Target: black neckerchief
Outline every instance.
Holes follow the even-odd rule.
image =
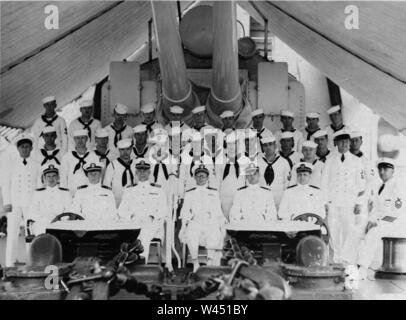
[[[117,158],[117,161],[125,168],[122,175],[122,185],[123,187],[127,185],[127,171],[129,174],[132,186],[134,183],[134,176],[131,170],[131,168],[132,160],[129,161],[128,164],[124,162],[121,158]]]
[[[89,141],[91,138],[91,130],[90,125],[93,123],[94,119],[92,118],[89,122],[85,123],[83,121],[79,116],[78,121],[83,125],[83,129],[86,129],[88,132]]]
[[[109,165],[110,161],[107,156],[108,156],[108,155],[110,151],[111,150],[107,150],[107,152],[103,154],[104,153],[102,153],[96,149],[95,152],[96,155],[99,156],[99,161],[102,162],[105,158],[106,162],[106,167],[105,165],[106,169],[108,165]]]
[[[330,126],[334,133],[338,131],[343,129],[345,126],[343,123],[340,128],[336,129],[335,130],[332,124]]]
[[[48,152],[44,149],[41,149],[40,151],[44,158],[42,162],[41,161],[41,166],[42,166],[49,161],[55,160],[54,161],[59,165],[60,165],[60,161],[56,158],[56,156],[59,152],[60,150],[58,149],[54,150],[49,156]]]
[[[306,140],[310,140],[311,136],[316,132],[322,129],[318,128],[314,131],[313,132],[309,131],[307,127],[305,129],[306,133],[307,131],[307,136]]]
[[[87,152],[81,157],[76,151],[72,151],[72,155],[77,159],[80,161],[75,165],[73,173],[74,175],[78,169],[79,170],[81,167],[83,170],[83,167],[86,163],[85,159],[89,154],[89,152]]]
[[[115,133],[114,140],[114,146],[117,147],[117,143],[122,139],[122,132],[126,129],[126,125],[122,125],[124,126],[120,129],[116,129],[114,125],[115,124],[111,124],[111,128],[113,129]]]
[[[58,118],[58,115],[54,115],[51,119],[46,118],[45,115],[42,115],[41,118],[44,123],[45,123],[45,127],[52,126],[53,126],[53,122]],[[44,136],[43,135],[43,132],[41,132],[40,137]]]
[[[265,158],[267,157],[263,157],[263,160],[267,163],[267,167],[264,173],[264,177],[267,185],[271,185],[273,183],[275,176],[273,165],[280,157],[281,156],[276,156],[276,158],[271,162],[267,162],[269,161]]]
[[[285,156],[281,153],[283,152],[280,152],[280,156],[284,158],[288,161],[290,168],[291,170],[293,166],[293,162],[290,158],[290,157],[294,152],[295,151],[291,151],[287,156]]]
[[[234,165],[236,174],[236,178],[238,178],[240,173],[240,169],[237,156],[234,160]],[[231,165],[230,161],[228,161],[225,166],[223,176],[223,180],[228,176],[230,169]]]
[[[321,156],[316,153],[316,154],[319,158],[319,160],[323,162],[324,164],[326,160],[328,155],[330,154],[330,150],[328,150],[326,154],[323,156]]]
[[[156,123],[155,119],[154,121],[149,124],[148,124],[143,121],[142,124],[145,125],[148,133],[151,133],[153,130],[152,126]]]
[[[159,168],[161,164],[162,166],[162,167],[165,179],[168,180],[169,175],[168,172],[166,165],[162,162],[159,162],[155,164],[153,174],[154,178],[154,182],[156,183],[158,178]]]
[[[133,148],[133,151],[137,158],[144,157],[148,150],[148,148],[146,144],[145,145],[142,151],[142,152],[139,153],[135,145]]]

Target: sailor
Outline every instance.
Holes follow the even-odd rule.
[[[136,165],[136,172],[138,183],[126,188],[123,195],[122,201],[118,209],[118,213],[122,221],[130,221],[136,226],[141,228],[139,238],[144,248],[143,255],[147,264],[148,262],[150,242],[155,238],[162,240],[164,239],[164,223],[170,212],[165,193],[161,187],[149,181],[151,170],[151,165],[142,159]]]
[[[300,163],[304,162],[312,165],[312,172],[310,178],[310,185],[320,188],[321,186],[321,179],[324,166],[324,163],[317,158],[316,154],[317,144],[310,140],[308,140],[303,142],[302,146],[302,150],[303,158],[300,159]],[[299,163],[293,167],[290,181],[289,185],[291,186],[297,184],[297,179],[296,170],[299,164]]]
[[[99,162],[102,163],[103,167],[102,173],[102,177],[104,177],[105,171],[108,166],[112,160],[113,161],[116,158],[115,153],[110,150],[109,147],[109,134],[107,130],[105,129],[97,129],[95,135],[95,141],[96,147],[94,152],[98,158]],[[118,153],[119,156],[119,153],[117,150],[116,154]]]
[[[206,107],[204,106],[197,106],[199,107],[195,107],[192,111],[193,117],[193,123],[192,128],[198,131],[199,131],[204,127],[209,125],[205,122],[206,112]]]
[[[366,235],[360,246],[358,261],[360,268],[360,274],[361,278],[365,278],[367,274],[368,268],[375,270],[382,265],[383,249],[382,237],[405,237],[406,224],[405,197],[404,184],[395,176],[395,164],[392,158],[380,158],[377,162],[378,173],[381,181],[373,186],[368,195],[370,199],[370,213],[367,225],[365,231]]]
[[[169,133],[170,130],[174,127],[178,126],[181,128],[182,132],[186,129],[191,128],[182,121],[182,117],[184,110],[182,107],[178,106],[173,106],[171,107],[170,108],[170,122],[165,126],[165,130]]]
[[[267,136],[271,134],[272,134],[272,132],[264,126],[265,115],[263,109],[256,109],[251,113],[252,119],[252,125],[251,129],[255,131],[258,139],[258,142],[261,147],[261,152],[262,150],[261,140],[265,135]]]
[[[42,174],[45,187],[37,189],[33,194],[28,214],[28,222],[31,222],[29,228],[35,236],[46,232],[46,228],[57,215],[65,212],[69,212],[72,204],[72,198],[68,189],[62,188],[58,186],[59,182],[59,168],[58,164],[47,163],[46,165],[42,166]]]
[[[246,181],[246,185],[238,189],[234,197],[233,204],[230,211],[230,223],[242,223],[246,225],[261,226],[265,225],[277,220],[277,212],[273,198],[273,194],[268,188],[260,186],[259,181],[260,178],[259,173],[259,167],[252,163],[250,163],[245,169]]]
[[[301,148],[301,146],[304,140],[302,132],[298,130],[293,127],[294,118],[295,114],[291,111],[286,110],[282,110],[280,119],[282,124],[282,128],[281,129],[277,131],[275,135],[278,142],[281,143],[281,141],[283,133],[288,133],[288,132],[292,134],[294,140],[293,151],[295,151],[300,152]]]
[[[102,127],[101,122],[97,119],[93,118],[93,101],[89,100],[85,100],[79,103],[80,107],[81,116],[71,122],[68,129],[68,146],[69,150],[75,150],[74,132],[77,130],[83,129],[87,131],[88,140],[87,143],[87,148],[92,151],[95,147],[95,134],[96,130]]]
[[[327,131],[323,130],[319,130],[313,134],[313,137],[314,141],[317,145],[316,156],[317,154],[318,159],[324,163],[325,163],[328,158],[331,157],[332,153],[328,147],[329,144],[328,135]]]
[[[313,140],[313,134],[321,129],[319,125],[319,120],[320,116],[319,113],[315,112],[310,112],[306,114],[306,120],[307,126],[304,128],[303,133],[304,140]]]
[[[225,218],[222,212],[220,199],[218,190],[208,186],[209,171],[203,163],[194,168],[194,177],[196,182],[196,186],[186,191],[185,196],[185,200],[181,211],[182,227],[179,236],[181,242],[186,243],[190,252],[193,264],[193,272],[196,272],[199,267],[198,254],[199,245],[207,247],[207,265],[214,265],[219,266],[222,253],[223,243],[225,234],[224,231]]]
[[[297,178],[297,184],[291,185],[284,193],[279,208],[278,215],[279,219],[286,220],[292,220],[297,216],[307,213],[312,213],[317,215],[324,219],[326,215],[326,209],[327,205],[325,200],[324,195],[318,187],[310,184],[312,174],[313,166],[312,164],[305,162],[301,162],[295,166],[295,171]]]
[[[88,135],[88,131],[85,129],[79,129],[72,132],[75,146],[74,150],[67,153],[63,156],[61,164],[60,173],[60,183],[61,187],[66,188],[70,191],[72,196],[74,195],[78,187],[82,185],[87,184],[87,178],[85,173],[83,169],[84,165],[91,162],[97,162],[97,157],[95,153],[87,148]]]
[[[221,120],[223,125],[222,130],[224,134],[227,134],[233,131],[235,131],[235,116],[232,110],[225,110],[220,116]]]
[[[136,184],[135,169],[135,160],[131,159],[132,145],[132,139],[125,139],[121,140],[117,143],[117,147],[119,151],[119,157],[111,162],[109,164],[105,172],[103,183],[106,186],[111,187],[114,195],[117,206],[121,203],[122,195],[126,187]]]
[[[84,219],[96,223],[101,222],[99,221],[105,222],[118,220],[118,217],[116,213],[116,205],[113,193],[110,188],[101,184],[102,164],[98,162],[92,162],[86,164],[84,168],[89,183],[78,187],[73,200],[72,211],[77,214],[81,215]]]
[[[284,191],[287,187],[289,182],[290,176],[290,167],[288,161],[283,157],[277,154],[276,149],[276,138],[273,136],[267,136],[262,139],[262,143],[264,151],[263,155],[258,161],[261,185],[263,185],[271,189],[276,206],[278,207],[282,197]]]
[[[206,155],[212,159],[213,167],[213,172],[210,173],[216,178],[217,182],[215,185],[211,185],[211,187],[219,188],[220,182],[219,170],[220,170],[224,157],[223,152],[224,154],[223,143],[224,139],[223,136],[223,132],[220,130],[210,126],[205,126],[201,131],[203,135],[204,139],[204,151]]]
[[[146,159],[148,159],[149,155],[148,154],[149,150],[148,141],[148,134],[146,125],[140,124],[136,126],[135,126],[133,130],[134,134],[134,138],[135,142],[133,148],[132,159],[136,160],[141,158]]]
[[[42,134],[42,139],[44,140],[44,144],[42,148],[38,149],[34,154],[35,157],[38,163],[42,166],[46,165],[47,163],[54,162],[60,166],[64,152],[59,148],[58,148],[56,143],[57,135],[56,128],[52,126],[48,126],[43,129]]]
[[[350,146],[350,152],[356,156],[360,158],[363,164],[364,170],[366,176],[366,180],[367,184],[373,180],[377,179],[375,172],[376,171],[374,166],[366,154],[361,151],[361,147],[363,143],[363,135],[361,132],[357,131],[352,131],[350,134],[351,141]]]
[[[294,134],[290,131],[283,131],[279,136],[279,140],[281,149],[279,154],[288,161],[289,164],[291,169],[292,169],[295,164],[299,162],[302,155],[298,152],[296,151],[295,138]],[[300,142],[301,144],[304,142]]]
[[[339,263],[347,262],[354,265],[353,256],[353,251],[357,246],[355,237],[353,237],[360,222],[362,196],[365,191],[365,179],[361,160],[349,152],[350,140],[350,136],[348,132],[344,130],[340,130],[334,134],[334,141],[337,146],[337,151],[329,158],[326,161],[322,176],[321,188],[325,194],[329,209],[328,220],[328,224],[330,232],[330,243],[334,256],[334,262]]]
[[[181,156],[182,150],[181,135],[181,131],[180,127],[175,127],[168,133],[169,141],[168,151],[169,153],[169,161],[171,164],[173,177],[171,178],[173,183],[174,183],[171,188],[175,197],[174,202],[180,202],[183,197],[183,182],[181,187],[180,181],[184,181],[186,177],[181,176],[181,172],[184,176],[186,170],[181,170],[182,164],[182,160]]]
[[[163,129],[163,125],[161,124],[155,119],[156,115],[156,107],[155,103],[147,103],[141,107],[141,111],[143,116],[143,120],[141,124],[145,125],[149,136],[153,136],[153,131],[156,129]]]
[[[118,157],[118,153],[117,145],[118,141],[125,139],[132,138],[133,136],[133,128],[126,123],[128,116],[128,108],[125,104],[117,103],[114,108],[113,114],[114,118],[113,122],[108,125],[104,128],[108,133],[108,140],[109,144],[108,148],[111,153],[113,158]]]
[[[7,165],[7,169],[0,168],[5,171],[3,197],[4,195],[4,210],[7,214],[7,233],[6,256],[6,266],[10,267],[14,265],[18,256],[19,240],[18,242],[20,226],[27,218],[29,207],[34,190],[40,186],[40,165],[31,155],[33,148],[33,138],[31,134],[23,132],[15,139],[15,144],[19,153],[12,157]]]
[[[57,115],[55,111],[57,106],[56,100],[54,96],[50,96],[43,99],[42,101],[45,111],[43,115],[35,121],[31,129],[31,133],[33,134],[34,138],[34,150],[38,150],[43,148],[44,142],[42,138],[44,128],[51,126],[55,128],[56,132],[56,141],[57,148],[61,150],[61,153],[66,153],[68,149],[68,140],[66,122],[62,117]]]
[[[335,149],[334,140],[334,133],[335,133],[346,128],[345,124],[343,122],[342,110],[340,106],[341,105],[335,105],[327,110],[327,114],[328,114],[331,121],[331,124],[326,127],[325,130],[327,132],[328,136],[328,143],[329,141],[328,147],[331,151]]]
[[[258,163],[258,159],[261,155],[262,142],[258,140],[258,136],[257,132],[251,129],[246,129],[243,135],[242,134],[245,148],[243,156],[241,160],[241,162],[243,162],[247,164],[250,163]],[[273,135],[272,134],[272,133],[266,132],[265,136]]]

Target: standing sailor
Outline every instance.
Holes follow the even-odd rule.
[[[38,163],[42,166],[46,165],[48,163],[56,163],[59,167],[61,164],[62,158],[64,154],[62,150],[58,148],[56,143],[57,135],[56,128],[52,126],[48,126],[43,129],[42,133],[42,137],[45,143],[42,148],[38,149],[34,154],[35,157]]]
[[[161,129],[164,127],[155,119],[156,113],[156,105],[153,103],[150,103],[146,104],[141,107],[141,111],[143,116],[143,120],[142,124],[146,126],[148,136],[153,136],[153,131],[156,129]]]
[[[206,112],[206,107],[204,106],[197,106],[199,107],[195,107],[192,111],[193,117],[193,123],[192,128],[198,131],[201,131],[202,128],[209,125],[205,122]]]
[[[45,111],[43,115],[35,121],[31,129],[34,139],[34,150],[38,150],[43,148],[44,142],[42,138],[44,128],[52,126],[56,129],[56,142],[57,148],[61,150],[61,153],[66,153],[68,149],[68,144],[67,129],[65,120],[61,117],[57,115],[55,111],[57,106],[55,96],[50,96],[43,99],[42,101]]]
[[[173,106],[171,107],[170,108],[170,116],[171,118],[169,123],[165,126],[165,130],[169,133],[169,132],[173,127],[178,126],[181,128],[182,132],[187,129],[191,128],[182,121],[182,117],[184,110],[182,107],[178,106]]]
[[[136,126],[135,126],[133,131],[134,133],[134,138],[135,142],[133,147],[133,151],[132,158],[136,160],[141,159],[139,158],[148,159],[149,155],[148,154],[149,150],[148,141],[148,134],[146,125],[140,124]]]
[[[281,148],[280,155],[287,160],[292,170],[293,166],[297,163],[300,162],[301,154],[298,152],[296,150],[294,135],[291,131],[285,131],[280,134],[279,139],[280,144]]]
[[[224,134],[228,134],[236,130],[235,127],[235,117],[233,111],[229,110],[225,110],[220,116],[223,125],[222,130]]]
[[[364,169],[367,184],[373,180],[377,178],[375,173],[375,169],[370,160],[366,155],[366,154],[361,151],[361,147],[363,143],[362,133],[358,131],[354,131],[350,133],[351,140],[350,147],[350,152],[356,156],[361,159]]]
[[[331,150],[335,150],[334,137],[334,133],[341,130],[345,129],[346,127],[343,122],[342,110],[339,104],[328,109],[327,112],[331,121],[331,124],[326,127],[325,130],[326,131],[328,135],[328,139],[329,143],[328,148]]]
[[[301,148],[301,146],[304,140],[302,132],[298,130],[293,127],[294,117],[295,116],[293,112],[286,110],[282,110],[280,119],[282,124],[282,128],[276,132],[275,136],[276,136],[278,142],[281,143],[281,138],[282,140],[283,133],[291,133],[294,140],[293,149],[295,151],[300,152]]]
[[[95,141],[96,147],[94,152],[98,158],[99,162],[101,163],[103,167],[102,172],[102,181],[106,170],[106,169],[109,164],[109,163],[115,159],[118,152],[114,154],[109,148],[108,150],[109,142],[109,135],[107,130],[105,129],[98,129],[95,134]]]
[[[313,134],[321,129],[319,126],[319,120],[320,116],[319,113],[315,112],[310,112],[306,114],[306,120],[307,126],[304,128],[303,133],[304,140],[313,140]]]
[[[332,153],[328,147],[329,144],[328,135],[327,131],[323,130],[319,130],[313,134],[314,141],[317,145],[316,156],[317,154],[318,159],[324,163],[325,163],[328,158],[331,157]]]
[[[265,115],[263,109],[257,109],[251,112],[252,119],[252,125],[251,130],[255,131],[256,132],[258,144],[261,146],[261,152],[262,150],[261,139],[266,136],[272,135],[272,132],[264,126]]]

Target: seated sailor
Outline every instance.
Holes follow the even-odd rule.
[[[28,214],[28,227],[34,235],[45,233],[47,225],[59,214],[69,211],[72,203],[72,199],[69,190],[58,186],[59,182],[59,168],[57,164],[53,163],[47,163],[42,169],[43,179],[45,187],[37,189],[33,194]]]
[[[150,242],[155,238],[163,239],[164,233],[164,223],[169,213],[169,209],[165,192],[160,186],[149,182],[151,167],[150,163],[144,160],[140,160],[136,165],[136,175],[138,179],[138,183],[127,187],[124,192],[121,203],[118,209],[118,213],[121,219],[125,221],[130,221],[136,226],[141,228],[139,238],[144,248],[143,255],[147,264],[148,262],[149,250]]]
[[[292,220],[297,216],[307,213],[313,213],[325,219],[326,213],[326,203],[323,194],[319,188],[309,184],[312,175],[313,165],[305,162],[297,163],[296,170],[297,184],[294,185],[285,190],[279,207],[278,218],[284,220]]]
[[[196,181],[196,186],[186,191],[185,196],[185,200],[181,211],[182,227],[179,235],[179,239],[188,246],[194,267],[194,272],[199,268],[198,255],[198,249],[199,245],[206,246],[208,254],[208,265],[220,265],[220,259],[222,255],[223,242],[224,238],[224,224],[226,220],[222,212],[220,198],[218,190],[209,186],[208,185],[209,169],[203,164],[201,164],[194,169],[194,177]]]
[[[395,236],[406,237],[406,215],[404,203],[405,199],[405,191],[401,189],[402,183],[394,176],[395,164],[393,160],[388,158],[380,158],[377,163],[378,172],[382,182],[376,185],[369,190],[368,195],[370,197],[369,206],[370,209],[369,220],[365,230],[366,235],[359,249],[358,263],[360,266],[360,274],[361,278],[365,278],[368,268],[375,269],[381,266],[383,256],[382,251],[383,244],[381,238],[387,236]]]
[[[113,193],[109,187],[101,185],[102,163],[93,163],[86,164],[84,168],[86,175],[90,184],[79,186],[73,200],[72,211],[77,214],[81,215],[85,220],[89,220],[97,222],[102,221],[110,221],[115,220],[118,218],[116,214],[116,205]]]
[[[238,189],[234,197],[232,206],[230,212],[230,223],[245,223],[253,225],[263,225],[265,221],[266,223],[277,220],[277,212],[274,201],[272,192],[268,188],[260,186],[259,181],[259,168],[254,163],[250,163],[245,169],[246,179],[246,185]]]

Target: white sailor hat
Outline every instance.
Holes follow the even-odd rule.
[[[89,163],[85,164],[84,169],[86,173],[91,172],[97,171],[101,171],[103,167],[102,163],[98,162],[97,163],[91,162],[93,163]]]
[[[117,114],[121,114],[123,115],[128,113],[128,107],[125,105],[120,103],[116,103],[114,110]]]
[[[331,115],[332,114],[341,110],[341,109],[340,105],[336,105],[332,107],[327,110],[327,114]]]
[[[263,115],[264,113],[263,109],[259,108],[261,109],[257,109],[253,111],[252,110],[251,116],[254,117],[259,115]]]
[[[290,131],[284,131],[286,132],[282,132],[280,140],[281,139],[287,139],[294,138],[294,136],[292,132]]]
[[[183,114],[184,110],[182,107],[178,106],[174,106],[170,107],[170,112],[174,114]]]
[[[104,138],[109,137],[109,135],[106,129],[102,128],[100,128],[96,130],[95,135],[96,138]]]
[[[202,163],[199,164],[194,168],[193,173],[195,175],[201,172],[203,172],[207,174],[208,175],[209,175],[209,171],[206,166]]]
[[[205,106],[197,106],[199,107],[195,107],[192,111],[193,114],[197,114],[198,113],[203,112],[207,109],[206,108]]]
[[[84,136],[88,136],[88,131],[85,129],[78,129],[74,131],[73,134],[74,137]]]
[[[313,170],[313,165],[309,163],[303,162],[301,162],[296,165],[296,172],[307,172],[311,173]]]
[[[47,164],[41,167],[41,168],[43,175],[44,175],[48,173],[58,173],[59,171],[59,166],[56,164]]]
[[[341,130],[339,130],[333,134],[333,139],[336,140],[341,140],[350,139],[350,135],[347,130],[343,129]]]
[[[192,134],[191,136],[191,140],[195,142],[200,141],[203,139],[203,135],[198,131],[195,130]]]
[[[257,132],[253,130],[248,128],[249,129],[246,129],[244,137],[244,139],[250,139],[257,138]]]
[[[133,132],[136,133],[142,133],[147,131],[147,129],[146,125],[142,124],[140,124],[138,125],[133,128]]]
[[[315,132],[312,136],[314,139],[319,138],[324,136],[328,136],[328,135],[327,131],[323,130],[319,130]]]
[[[48,126],[44,127],[44,128],[42,132],[43,134],[56,132],[56,128],[53,126]]]
[[[261,139],[261,143],[263,144],[275,142],[276,140],[274,136],[270,134],[269,134],[265,136]]]
[[[315,148],[319,147],[318,146],[315,142],[310,140],[307,140],[302,143],[302,147]]]
[[[384,157],[385,158],[382,158],[378,159],[377,163],[377,167],[379,168],[381,167],[386,168],[390,168],[394,169],[395,167],[395,163],[393,159]]]
[[[294,113],[292,111],[286,110],[282,110],[281,112],[281,116],[289,117],[294,118]]]
[[[350,134],[350,138],[363,137],[363,136],[362,132],[358,131],[352,131]]]
[[[234,118],[234,114],[233,111],[229,110],[227,110],[223,112],[220,116],[221,119],[230,118]]]
[[[42,99],[42,103],[45,104],[53,101],[57,101],[56,100],[55,96],[47,96],[49,97],[44,97],[46,98]]]
[[[136,169],[141,170],[146,170],[150,169],[151,165],[149,162],[143,159],[139,161],[138,161],[136,165],[135,164]]]
[[[259,172],[259,167],[254,163],[249,163],[246,167],[244,172],[245,172],[246,175],[250,175],[256,173],[258,170]]]
[[[141,107],[141,111],[144,113],[150,113],[154,111],[155,111],[155,104],[151,102],[146,104]]]
[[[118,141],[117,144],[117,148],[120,149],[125,149],[131,147],[132,143],[132,139],[128,138],[129,139],[123,139]]]
[[[85,101],[81,101],[79,104],[81,108],[84,107],[92,107],[93,105],[93,101],[91,100],[83,100]]]
[[[316,118],[318,119],[320,118],[320,114],[316,112],[310,112],[306,114],[306,117],[312,119]]]
[[[23,132],[17,136],[14,141],[14,142],[17,147],[21,144],[29,141],[30,141],[32,145],[34,140],[33,137],[30,133],[26,132]]]

